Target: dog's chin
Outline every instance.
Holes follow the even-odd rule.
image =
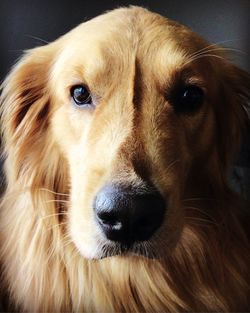
[[[153,238],[147,241],[134,242],[132,243],[130,242],[122,243],[108,240],[100,236],[92,237],[88,238],[83,245],[83,240],[79,241],[73,239],[74,244],[81,256],[86,259],[93,260],[105,259],[106,258],[118,256],[125,257],[138,257],[150,259],[159,259],[166,258],[167,256],[172,254],[178,244],[182,231],[172,232],[167,235],[168,240],[164,240],[159,236]]]

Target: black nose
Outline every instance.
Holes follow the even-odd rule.
[[[148,240],[160,226],[163,220],[166,206],[166,204],[163,198],[158,191],[148,192],[132,188],[128,189],[118,185],[110,184],[102,188],[97,195],[94,202],[94,208],[97,220],[103,231],[108,239],[113,241],[117,241],[130,246],[133,242]]]

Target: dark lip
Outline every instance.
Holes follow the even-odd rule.
[[[129,242],[125,243],[124,243],[120,245],[121,254],[127,253],[131,250],[133,250],[132,246],[134,246]]]
[[[132,244],[128,242],[126,243],[119,244],[118,242],[114,247],[114,245],[109,247],[108,245],[103,246],[102,251],[100,258],[101,259],[117,256],[131,256],[142,257],[148,259],[157,259],[161,257],[158,255],[150,249],[150,250],[143,248],[143,244]]]

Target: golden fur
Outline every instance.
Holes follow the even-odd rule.
[[[5,170],[7,186],[1,203],[0,222],[1,260],[4,289],[8,294],[10,304],[19,311],[38,312],[145,312],[250,311],[250,247],[247,233],[248,221],[244,215],[238,198],[227,185],[227,175],[235,152],[239,146],[241,128],[247,119],[245,108],[249,99],[249,75],[226,60],[222,48],[209,44],[185,27],[141,8],[133,7],[118,9],[82,24],[54,42],[27,52],[11,72],[2,85],[1,116],[4,146]],[[92,201],[100,188],[108,181],[117,181],[129,184],[140,184],[146,174],[169,202],[168,214],[156,235],[139,249],[122,254],[112,246],[104,254],[106,241],[93,219]],[[177,115],[166,97],[179,81],[198,85],[205,90],[206,100],[201,109],[193,115]],[[96,102],[95,109],[77,109],[70,98],[70,86],[87,83]]]

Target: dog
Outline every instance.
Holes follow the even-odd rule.
[[[140,7],[116,9],[84,23],[52,43],[27,51],[2,84],[1,103],[1,120],[4,150],[3,154],[6,186],[1,202],[0,219],[0,254],[3,288],[12,309],[21,312],[231,312],[250,310],[250,268],[249,219],[242,200],[229,187],[228,174],[240,143],[241,134],[248,120],[247,109],[250,97],[250,79],[248,74],[227,60],[225,49],[209,43],[186,27]]]

